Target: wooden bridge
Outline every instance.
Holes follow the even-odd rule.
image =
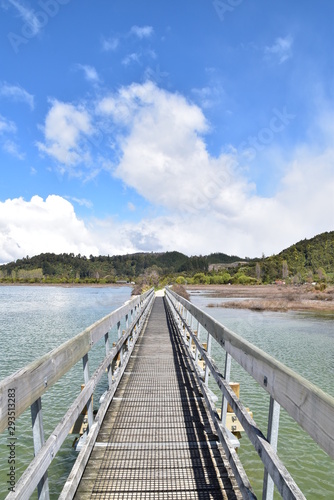
[[[256,498],[235,448],[239,444],[227,426],[228,402],[235,415],[234,420],[241,424],[264,464],[263,498],[273,498],[274,485],[283,498],[305,498],[276,454],[280,405],[288,412],[330,456],[334,459],[334,399],[277,361],[238,336],[193,305],[167,288],[165,297],[155,295],[153,289],[132,300],[47,355],[2,381],[0,385],[0,432],[9,426],[9,391],[15,391],[15,419],[31,406],[35,457],[7,497],[28,499],[37,487],[39,498],[49,499],[48,468],[72,428],[87,407],[87,430],[82,448],[60,495],[60,499],[138,499],[209,499]],[[45,442],[41,399],[43,394],[82,358],[85,387]],[[229,385],[232,357],[271,395],[266,437]],[[89,374],[88,353],[102,339],[105,343],[105,357],[91,378]],[[92,401],[96,385],[108,370],[108,389],[95,416]],[[223,374],[217,369],[211,355],[212,338],[225,350],[225,368]],[[215,380],[223,397],[220,415],[216,407],[214,395],[208,387],[209,374]],[[116,327],[118,342],[110,349],[109,333]]]

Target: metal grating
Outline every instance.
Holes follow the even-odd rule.
[[[138,341],[124,377],[102,425],[93,454],[94,458],[89,461],[75,498],[118,499],[227,499],[241,498],[240,493],[233,488],[235,482],[224,464],[224,457],[213,430],[194,376],[179,339],[168,325],[163,299],[157,297],[145,332]]]

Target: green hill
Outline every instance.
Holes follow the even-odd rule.
[[[212,256],[197,256],[189,257],[179,252],[173,251],[160,253],[138,253],[125,255],[107,256],[93,256],[87,257],[79,255],[46,253],[31,257],[27,257],[4,265],[0,265],[0,281],[5,282],[46,282],[50,283],[69,282],[92,282],[113,283],[121,280],[134,281],[140,276],[145,276],[155,274],[160,277],[182,273],[207,272]],[[239,257],[231,257],[224,254],[219,254],[223,261],[239,260]]]
[[[229,264],[241,261],[240,257],[217,252],[206,256],[195,256],[189,257],[179,252],[141,253],[113,256],[92,256],[88,258],[82,255],[45,253],[32,257],[28,257],[0,266],[0,282],[20,282],[69,283],[84,282],[114,283],[118,281],[135,281],[139,278],[150,283],[176,280],[183,283],[271,283],[277,280],[296,283],[312,281],[334,282],[334,231],[320,234],[310,239],[305,239],[270,257],[259,259],[247,260],[234,267]],[[209,264],[221,264],[216,269],[209,272]]]
[[[263,261],[259,263],[262,268],[262,278],[267,282],[276,279],[295,279],[296,282],[307,281],[325,281],[323,280],[333,281],[334,277],[334,231],[320,234],[310,239],[304,239],[284,250],[278,254],[267,258]]]

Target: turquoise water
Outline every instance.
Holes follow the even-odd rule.
[[[131,287],[105,287],[101,288],[85,287],[72,288],[23,286],[19,287],[1,286],[0,291],[0,379],[6,377],[74,336],[96,321],[122,305],[131,295]],[[73,399],[80,391],[83,382],[82,363],[79,362],[72,370],[43,396],[42,401],[44,430],[46,439],[65,413]],[[69,435],[49,470],[50,498],[57,499],[77,455],[72,446],[74,437]],[[17,420],[15,436],[17,439],[15,449],[16,480],[21,474],[33,457],[30,409]],[[8,492],[7,475],[9,471],[8,456],[8,436],[6,430],[0,437],[0,498],[4,499]],[[96,368],[104,353],[104,346],[102,341],[94,347],[89,356],[90,374]],[[98,399],[107,387],[106,376],[98,386],[95,396],[94,407],[98,408]],[[112,332],[112,337],[116,338],[116,332]],[[36,494],[31,498],[37,498]]]
[[[229,328],[294,370],[329,394],[334,396],[334,316],[299,313],[256,312],[244,310],[214,307],[207,308],[208,303],[221,303],[222,299],[209,298],[205,293],[191,293],[191,301]],[[288,415],[285,411],[281,409],[278,449],[278,454],[308,500],[334,499],[334,463]],[[252,410],[254,419],[266,436],[269,401],[269,397],[249,375],[235,363],[232,362],[231,380],[240,382],[240,397],[244,405]],[[262,495],[263,466],[261,462],[245,434],[243,434],[239,455],[259,499]],[[213,347],[213,356],[219,368],[223,371],[224,363],[224,356],[220,347],[216,343]],[[214,382],[210,380],[210,388],[219,395]],[[276,493],[275,498],[281,498]]]

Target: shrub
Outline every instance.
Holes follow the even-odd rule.
[[[190,301],[190,296],[184,286],[178,284],[174,284],[172,287],[172,290],[179,295],[189,301]]]
[[[187,280],[183,277],[185,276],[178,276],[176,280],[176,283],[180,285],[184,285],[187,284]]]

